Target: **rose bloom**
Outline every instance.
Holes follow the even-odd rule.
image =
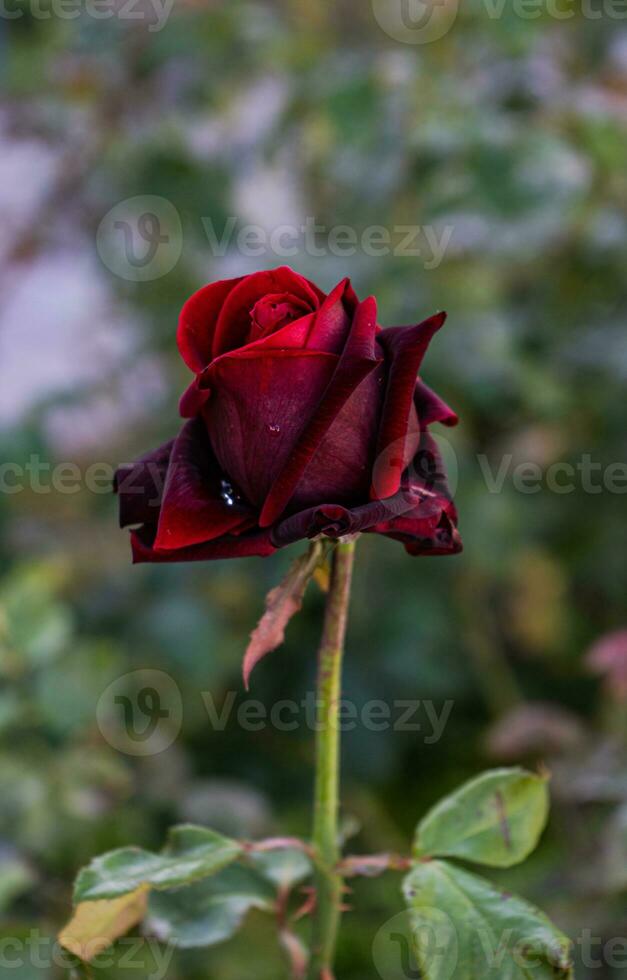
[[[298,540],[323,535],[334,538],[359,532],[377,533],[401,541],[411,555],[456,553],[461,550],[454,508],[435,443],[427,431],[430,423],[456,424],[456,414],[416,376],[428,345],[446,317],[440,313],[415,326],[380,329],[374,297],[360,302],[346,278],[326,296],[317,286],[287,267],[205,285],[182,308],[177,337],[180,353],[195,377],[181,401],[181,414],[187,421],[176,438],[116,473],[115,488],[119,496],[121,526],[132,526],[133,557],[136,562],[173,562],[272,554],[277,549]]]

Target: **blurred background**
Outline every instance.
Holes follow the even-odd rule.
[[[351,823],[350,851],[407,851],[416,820],[439,797],[484,768],[502,764],[548,765],[553,774],[553,818],[537,854],[519,869],[493,877],[542,906],[571,937],[594,936],[593,965],[578,944],[578,978],[627,977],[627,625],[626,596],[627,22],[617,3],[525,6],[470,0],[459,11],[446,0],[431,39],[393,4],[338,2],[332,8],[296,0],[135,2],[99,7],[19,0],[0,14],[0,931],[4,937],[52,936],[67,917],[74,875],[95,853],[129,843],[158,849],[171,823],[189,820],[248,837],[308,833],[313,754],[312,731],[246,730],[238,722],[242,653],[266,594],[301,547],[264,559],[181,566],[131,566],[127,533],[117,529],[117,507],[108,490],[111,470],[178,432],[177,399],[190,378],[174,347],[177,316],[186,296],[206,281],[288,263],[327,290],[348,273],[360,295],[376,294],[383,325],[412,323],[443,307],[450,317],[425,360],[422,376],[460,412],[461,426],[444,432],[466,551],[454,559],[410,559],[397,543],[366,536],[360,541],[345,673],[345,694],[359,706],[382,698],[398,720],[400,699],[427,700],[446,721],[437,739],[422,706],[409,729],[372,731],[360,724],[344,740],[344,810]],[[211,950],[175,954],[167,973],[170,980],[277,980],[284,968],[273,934],[255,913],[235,939]],[[323,595],[313,586],[284,646],[256,669],[251,696],[268,706],[312,691]],[[108,717],[107,690],[133,698],[136,670],[160,671],[180,694],[182,711],[157,752],[139,755],[124,743],[123,717]],[[371,946],[379,927],[402,908],[397,875],[357,884],[343,925],[337,972],[341,980],[375,978]],[[236,704],[222,729],[211,720],[200,692],[210,692],[218,711],[232,691]],[[63,970],[30,964],[9,974],[20,980],[57,980]],[[99,978],[128,976],[116,965],[95,971]],[[315,222],[315,240],[292,232]],[[392,967],[382,980],[404,980]]]

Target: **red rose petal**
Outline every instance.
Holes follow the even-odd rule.
[[[119,518],[121,527],[155,521],[158,517],[171,453],[175,440],[171,440],[159,448],[146,454],[131,464],[120,467],[115,474],[113,484],[114,491],[119,497]]]
[[[416,326],[384,329],[378,336],[378,343],[385,350],[388,375],[386,394],[377,447],[378,462],[373,480],[371,495],[373,499],[383,499],[393,495],[399,488],[407,456],[405,444],[418,371],[432,336],[445,323],[446,313],[439,313]]]
[[[398,530],[402,525],[398,523],[402,517],[411,521],[410,530],[421,529],[422,537],[433,536],[445,511],[453,520],[455,512],[445,484],[422,480],[419,475],[412,473],[411,478],[407,474],[399,491],[391,498],[373,501],[354,507],[343,506],[336,504],[324,504],[312,506],[283,519],[273,528],[272,539],[277,546],[284,546],[306,537],[314,537],[319,534],[335,537],[376,529],[379,533]]]
[[[176,550],[156,551],[153,546],[155,529],[145,525],[138,530],[131,532],[131,543],[134,563],[168,563],[213,560],[254,556],[267,557],[275,552],[276,548],[271,542],[269,532],[256,529],[237,536],[227,535],[212,541]]]
[[[365,377],[353,392],[338,413],[304,471],[289,502],[289,510],[301,509],[325,500],[332,500],[337,503],[352,504],[361,500],[368,500],[379,423],[384,394],[384,364],[380,366]]]
[[[419,518],[404,516],[384,525],[371,528],[367,533],[378,533],[404,544],[407,552],[413,556],[427,555],[432,556],[458,554],[463,550],[461,538],[453,522],[446,513],[443,513],[435,526]]]
[[[289,293],[268,294],[256,302],[250,313],[251,324],[250,339],[260,339],[268,336],[290,323],[301,318],[311,312],[310,304]]]
[[[271,526],[282,513],[293,494],[307,466],[344,405],[364,378],[382,362],[375,352],[376,318],[376,301],[370,297],[358,306],[344,350],[316,411],[309,419],[285,465],[273,483],[263,507],[259,523],[261,527]]]
[[[198,375],[185,391],[179,402],[179,412],[182,418],[188,419],[192,419],[199,415],[210,396],[211,392],[209,387],[202,387],[202,375]]]
[[[287,349],[304,350],[307,345],[307,339],[316,315],[315,313],[311,313],[290,322],[269,334],[236,350],[231,351],[220,356],[234,358],[240,356],[248,356],[251,351],[270,350],[283,350]],[[218,363],[221,358],[217,358],[214,363]]]
[[[177,342],[180,354],[187,365],[193,372],[200,373],[210,363],[215,329],[221,309],[229,293],[242,281],[241,277],[228,280],[223,280],[204,286],[191,296],[183,306],[178,323]]]
[[[213,449],[222,468],[239,488],[250,503],[261,506],[273,481],[301,445],[303,428],[317,408],[339,361],[336,355],[310,350],[270,349],[255,346],[220,357],[211,366],[208,373],[213,395],[204,412]]]
[[[462,550],[461,539],[456,529],[457,514],[448,485],[441,457],[436,442],[428,433],[424,432],[414,461],[404,474],[400,490],[394,497],[381,502],[385,505],[394,503],[394,509],[398,508],[397,500],[404,497],[408,503],[414,499],[415,505],[403,513],[391,511],[387,518],[368,530],[373,533],[379,533],[404,543],[409,554],[414,555],[428,554],[433,555],[455,554]]]
[[[212,354],[215,359],[221,354],[245,346],[249,339],[251,324],[251,312],[258,301],[268,294],[289,293],[306,302],[311,312],[319,307],[320,301],[318,293],[306,279],[296,273],[288,267],[284,266],[273,270],[257,273],[244,277],[229,294],[220,311],[213,338]]]
[[[341,354],[350,330],[352,319],[358,304],[358,300],[351,286],[350,279],[346,278],[335,287],[324,301],[317,313],[306,343],[308,348]]]
[[[250,511],[236,504],[228,505],[221,494],[222,474],[214,458],[204,425],[201,420],[194,420],[185,424],[172,448],[154,547],[158,551],[178,549],[209,541],[233,530],[250,521]]]
[[[441,423],[447,426],[457,425],[459,420],[457,414],[431,389],[419,378],[415,387],[414,402],[422,429],[433,423]]]

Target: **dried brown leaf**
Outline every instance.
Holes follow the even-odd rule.
[[[243,670],[244,682],[247,690],[252,671],[262,658],[284,642],[285,630],[291,618],[300,610],[305,591],[310,580],[324,556],[324,550],[321,542],[316,541],[311,544],[309,551],[294,562],[282,582],[270,591],[266,597],[266,607],[264,613],[252,634],[244,657]]]

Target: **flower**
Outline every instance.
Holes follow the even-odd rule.
[[[137,525],[132,532],[133,557],[138,562],[186,561],[268,554],[296,540],[324,535],[338,537],[363,531],[382,534],[403,542],[409,554],[451,554],[461,550],[456,514],[435,442],[427,430],[431,423],[456,424],[456,414],[416,376],[428,344],[446,318],[441,312],[415,326],[380,329],[374,297],[360,302],[346,278],[328,294],[286,266],[204,286],[184,304],[176,336],[181,356],[196,377],[181,400],[181,415],[187,420],[177,438],[116,473],[121,526]]]

